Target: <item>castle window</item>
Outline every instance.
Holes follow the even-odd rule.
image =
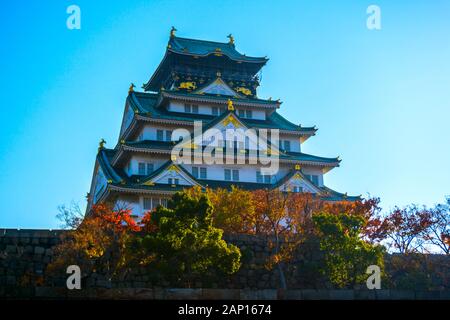
[[[151,175],[149,174],[153,173],[154,169],[154,164],[152,163],[147,163],[147,175]]]
[[[166,141],[171,141],[172,131],[170,130],[166,130]]]
[[[226,181],[231,181],[231,170],[229,169],[224,169],[224,177]]]
[[[233,177],[233,181],[239,181],[239,170],[232,170]]]
[[[199,113],[199,106],[197,105],[192,105],[192,113],[197,114]]]
[[[217,116],[219,113],[218,107],[212,107],[211,111],[212,109],[212,115]]]
[[[184,104],[184,109],[186,113],[191,113],[191,105],[189,104]]]
[[[201,167],[200,170],[200,179],[207,179],[207,168],[205,167]]]
[[[271,183],[271,180],[272,176],[270,175],[264,175],[264,183],[269,184]]]
[[[256,177],[257,183],[263,183],[263,177],[260,171],[258,171],[260,170],[256,171]]]
[[[199,172],[198,167],[192,167],[192,173],[193,177],[197,179],[199,176]]]
[[[240,117],[245,117],[245,110],[241,109],[240,108],[238,112],[239,116]]]
[[[144,198],[143,201],[143,209],[146,210],[151,210],[153,209],[152,204],[152,198]]]
[[[290,141],[286,140],[284,142],[284,149],[289,152],[291,150],[291,146]]]
[[[164,139],[164,130],[157,130],[157,140],[159,141],[163,141]]]
[[[144,163],[140,163],[142,162],[138,163],[138,174],[141,175],[145,175],[146,173],[146,164]]]
[[[316,175],[312,175],[311,178],[311,182],[312,180],[313,184],[318,185],[319,183],[319,177]]]
[[[246,118],[247,118],[251,119],[252,117],[252,110],[246,110],[246,116],[245,114]]]

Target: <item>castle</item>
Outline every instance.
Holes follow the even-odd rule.
[[[177,191],[193,186],[204,188],[229,188],[233,185],[248,190],[277,188],[287,192],[308,192],[330,201],[359,199],[335,191],[325,186],[323,175],[340,164],[340,159],[320,157],[302,152],[302,143],[316,134],[316,127],[305,127],[291,123],[277,112],[282,103],[278,100],[259,98],[257,94],[261,69],[269,60],[264,57],[251,57],[236,51],[233,35],[228,36],[229,41],[224,43],[177,37],[173,27],[164,57],[148,82],[143,85],[144,92],[136,92],[134,84],[130,87],[126,101],[118,142],[114,149],[104,148],[105,141],[101,140],[96,159],[91,187],[88,197],[88,212],[96,203],[105,202],[130,208],[136,218],[160,205],[166,205],[169,197]],[[204,131],[212,133],[205,137]]]

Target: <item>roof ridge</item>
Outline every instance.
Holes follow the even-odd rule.
[[[231,46],[229,42],[223,42],[208,40],[196,39],[192,38],[180,37],[176,36],[170,39],[173,40],[179,39],[183,40],[187,40],[195,42],[207,42],[217,44],[229,45]]]

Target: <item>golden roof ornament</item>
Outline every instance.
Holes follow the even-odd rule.
[[[130,87],[129,88],[128,94],[132,93],[133,91],[134,93],[134,88],[137,87],[133,84],[135,83],[131,83]]]
[[[233,111],[235,110],[233,104],[232,100],[230,99],[228,99],[227,105],[228,111]]]
[[[301,170],[301,168],[300,164],[296,164],[295,166],[295,170]]]
[[[103,149],[104,149],[104,145],[106,144],[106,141],[102,138],[99,143],[99,147],[98,149],[99,151]]]
[[[173,25],[170,32],[170,36],[171,38],[175,37],[175,34],[177,30]]]
[[[217,70],[216,75],[219,79],[220,78],[222,74],[220,73],[222,72],[218,71]]]
[[[229,44],[234,45],[234,38],[232,34],[231,33],[226,37],[229,38]]]

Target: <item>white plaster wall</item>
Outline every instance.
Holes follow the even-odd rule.
[[[169,160],[168,158],[160,157],[153,157],[150,155],[134,155],[129,159],[130,167],[128,166],[128,162],[125,168],[125,172],[126,172],[128,176],[134,175],[138,175],[139,173],[139,164],[140,162],[145,163],[153,163],[154,167],[154,170],[156,170]]]
[[[197,165],[193,164],[191,165],[183,164],[182,166],[190,173],[192,174],[192,167],[207,167],[207,180],[218,180],[225,181],[224,169],[239,170],[239,182],[258,182],[257,179],[256,172],[259,170],[260,166],[252,165],[239,165],[235,164],[227,165],[228,164],[220,165]],[[278,172],[274,177],[272,182],[276,182],[286,175],[289,170],[285,168],[281,168]]]
[[[115,205],[115,209],[125,209],[123,208],[131,209],[133,214],[136,215],[142,215],[142,208],[140,200],[138,196],[137,196],[120,195],[116,201]]]
[[[321,186],[321,188],[324,184],[323,173],[321,169],[310,167],[303,167],[303,174],[310,175],[317,175],[318,177],[319,186]]]

